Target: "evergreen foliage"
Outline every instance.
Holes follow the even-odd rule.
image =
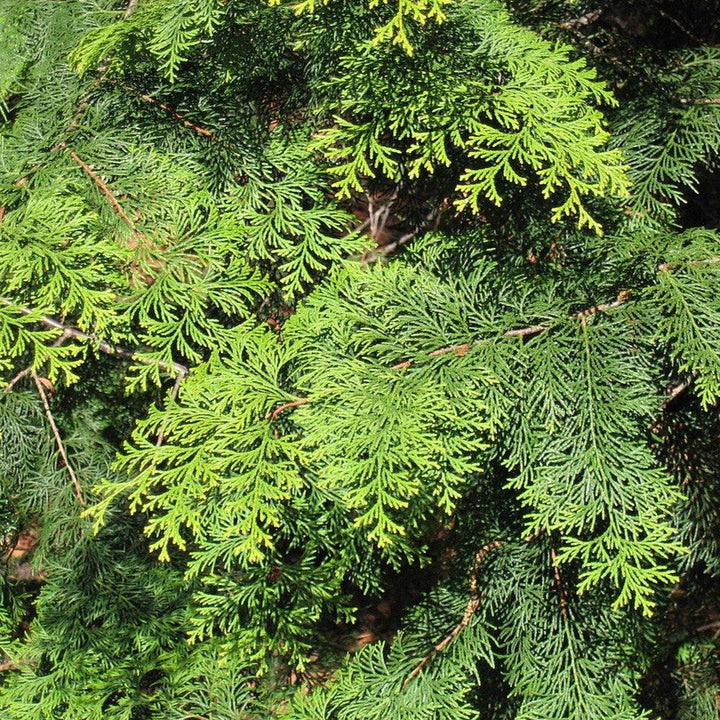
[[[0,0],[0,413],[0,717],[12,720],[410,720],[714,720],[720,712],[720,231],[702,211],[707,178],[717,178],[720,141],[720,27],[712,2],[670,3],[480,0],[130,0]]]

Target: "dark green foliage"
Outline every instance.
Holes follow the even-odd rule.
[[[12,720],[411,720],[713,720],[719,712],[720,486],[720,231],[689,210],[714,201],[695,192],[716,173],[720,138],[720,29],[711,3],[692,2],[702,23],[671,3],[502,2],[498,0],[341,0],[289,3],[258,0],[64,0],[0,0],[0,374],[0,551],[0,716]]]

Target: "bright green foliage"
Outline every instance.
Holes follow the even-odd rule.
[[[585,208],[585,196],[622,195],[627,191],[620,152],[602,148],[608,138],[595,103],[614,103],[611,93],[582,60],[570,61],[567,47],[554,47],[531,32],[517,27],[500,3],[471,1],[449,6],[447,23],[417,38],[413,59],[404,58],[396,49],[367,41],[355,55],[341,57],[338,75],[329,82],[333,100],[334,126],[321,132],[316,143],[332,163],[331,172],[339,177],[335,184],[340,198],[362,189],[362,177],[381,175],[400,181],[406,173],[410,179],[454,163],[465,165],[458,184],[458,208],[471,207],[475,212],[486,199],[501,204],[504,183],[527,185],[530,175],[547,198],[561,191],[564,200],[553,211],[553,220],[576,214],[580,225],[601,229]],[[453,43],[465,43],[468,51],[445,60],[446,48]],[[403,101],[410,93],[418,99],[411,105]]]
[[[720,142],[718,19],[688,30],[682,10],[659,0],[639,20],[628,3],[488,0],[300,0],[132,0],[0,0],[0,376],[0,552],[0,717],[15,720],[700,720],[716,718],[720,691],[717,624],[720,577],[720,231],[712,185]]]

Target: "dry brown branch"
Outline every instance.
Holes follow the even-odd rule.
[[[603,9],[597,9],[587,13],[584,15],[557,25],[559,29],[573,34],[581,44],[585,46],[593,55],[605,58],[614,63],[625,67],[625,64],[621,58],[608,52],[605,48],[593,42],[588,34],[584,33],[583,29],[587,28],[601,17],[603,13]]]
[[[4,389],[4,392],[8,393],[12,391],[15,385],[21,380],[29,375],[32,370],[32,365],[30,365],[25,368],[17,373],[8,383]]]
[[[173,377],[179,375],[186,376],[190,370],[185,366],[179,363],[167,363],[163,361],[154,361],[135,356],[134,352],[125,348],[113,345],[92,335],[71,326],[66,325],[50,317],[42,316],[38,318],[38,322],[48,328],[60,331],[69,338],[87,342],[105,354],[129,361],[135,361],[145,365],[156,365],[164,372]],[[36,311],[28,307],[17,306],[13,301],[0,297],[0,303],[7,306],[16,307],[19,312],[28,316],[36,315]]]
[[[470,591],[470,596],[466,604],[462,619],[458,623],[447,636],[440,641],[417,665],[402,684],[403,691],[414,678],[418,676],[433,658],[445,649],[460,632],[468,625],[480,604],[477,575],[481,566],[491,552],[502,545],[502,541],[496,540],[485,545],[476,555],[470,573],[469,587]]]
[[[32,377],[34,381],[42,402],[48,422],[50,426],[59,452],[66,468],[71,478],[75,494],[81,506],[85,508],[85,502],[80,484],[70,463],[57,426],[55,422],[43,384],[36,374],[32,372]]]

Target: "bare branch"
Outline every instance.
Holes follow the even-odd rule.
[[[85,508],[85,502],[80,484],[70,463],[57,426],[54,419],[42,382],[35,373],[31,373],[42,402],[48,422],[50,426],[59,452],[66,468],[71,478],[75,494],[81,506]]]
[[[442,207],[437,207],[432,209],[418,225],[410,231],[399,238],[395,241],[382,248],[382,254],[386,255],[391,253],[409,242],[429,228],[441,211]]]
[[[695,371],[690,378],[683,382],[669,388],[668,395],[661,405],[661,409],[665,410],[682,394],[691,386],[693,379],[697,374]]]
[[[21,380],[26,377],[31,373],[32,369],[32,365],[30,365],[25,368],[16,374],[8,383],[4,389],[4,392],[7,393],[11,392],[16,384]]]

